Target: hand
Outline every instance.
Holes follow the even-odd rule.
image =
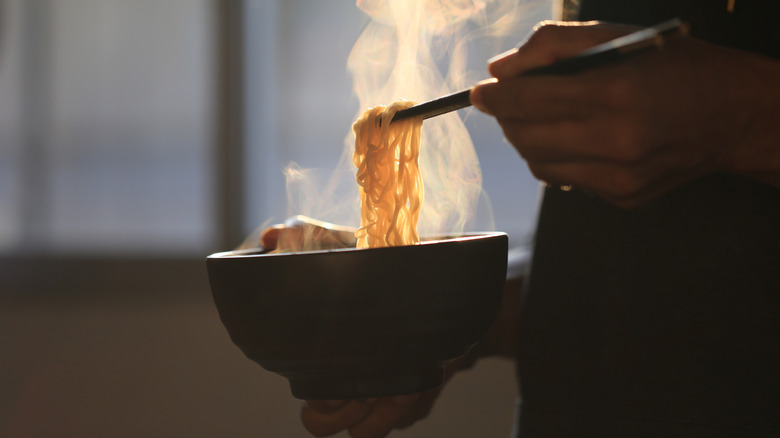
[[[301,415],[302,421],[306,429],[315,436],[320,437],[332,435],[347,429],[353,438],[378,438],[387,436],[393,429],[404,428],[427,416],[440,392],[440,389],[420,393],[370,399],[365,401],[347,400],[320,401],[310,400],[302,410]]]
[[[260,237],[260,246],[266,250],[278,252],[284,252],[316,250],[355,247],[356,241],[354,228],[336,225],[299,215],[290,218],[283,224],[278,224],[264,229]]]
[[[453,361],[445,367],[442,387],[428,391],[404,395],[374,398],[363,401],[351,400],[308,400],[301,412],[301,417],[304,427],[316,437],[330,436],[346,429],[353,438],[379,438],[387,436],[392,430],[406,428],[429,415],[444,386],[456,372],[470,368],[479,357],[475,350]]]
[[[471,94],[473,105],[496,118],[507,138],[525,159],[536,177],[551,184],[576,186],[590,191],[619,207],[630,208],[646,203],[680,184],[704,174],[719,171],[748,172],[762,166],[773,168],[755,158],[771,148],[767,144],[752,141],[745,134],[757,127],[760,111],[772,110],[777,114],[775,99],[760,96],[759,85],[769,83],[778,91],[777,63],[759,56],[720,47],[689,37],[674,37],[660,50],[652,50],[611,64],[564,76],[517,77],[523,71],[573,55],[585,49],[635,30],[625,26],[582,23],[573,26],[545,25],[539,28],[523,46],[489,63],[489,71],[497,80],[476,86]],[[780,168],[776,147],[772,147],[774,167]],[[777,139],[775,121],[770,128]]]

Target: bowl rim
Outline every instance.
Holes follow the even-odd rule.
[[[225,258],[237,259],[259,257],[272,257],[295,256],[333,253],[352,252],[368,250],[375,251],[386,251],[401,248],[405,248],[422,247],[434,244],[453,243],[482,239],[492,237],[508,236],[507,233],[499,231],[478,231],[474,232],[466,232],[454,235],[450,234],[439,234],[424,236],[422,241],[417,244],[375,248],[369,248],[359,249],[354,247],[279,253],[267,254],[262,247],[249,248],[217,252],[207,256],[207,259],[227,259]]]

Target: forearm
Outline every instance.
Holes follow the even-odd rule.
[[[505,284],[500,310],[491,326],[482,341],[471,351],[468,363],[472,364],[482,357],[496,356],[510,358],[516,358],[519,315],[522,296],[522,288],[530,258],[530,250],[526,248],[516,248],[509,251],[508,259],[507,280]]]

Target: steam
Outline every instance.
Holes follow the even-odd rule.
[[[506,49],[502,37],[516,33],[524,11],[530,4],[519,1],[485,0],[358,0],[357,4],[371,19],[355,44],[348,59],[347,68],[353,79],[355,93],[359,100],[360,112],[377,105],[386,105],[400,99],[422,102],[468,88],[487,76],[484,65],[487,58]],[[426,120],[423,125],[420,164],[425,186],[425,199],[419,223],[419,235],[456,233],[476,228],[475,217],[488,217],[488,224],[478,224],[484,230],[492,228],[492,215],[487,198],[482,189],[482,174],[472,140],[461,118],[468,111],[460,111]],[[337,223],[354,226],[359,224],[357,185],[354,179],[355,170],[351,160],[355,138],[350,129],[338,167],[325,182],[313,183],[307,170],[292,167],[287,170],[290,214],[302,214]],[[483,49],[491,51],[475,61],[478,68],[469,68],[468,50],[473,41],[479,41]],[[348,184],[352,196],[345,196],[344,187]],[[486,40],[496,41],[493,47],[483,45]]]

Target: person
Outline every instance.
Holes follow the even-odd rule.
[[[508,281],[501,313],[479,352],[516,357],[521,399],[517,430],[520,437],[689,437],[780,436],[780,93],[780,3],[773,0],[684,1],[680,0],[582,0],[577,23],[545,23],[521,46],[491,61],[488,68],[495,80],[473,88],[472,104],[494,118],[536,177],[546,182],[528,278]],[[301,413],[304,426],[317,437],[346,430],[358,438],[386,436],[393,428],[408,426],[429,413],[439,390],[424,393],[368,400],[310,401]],[[520,77],[522,72],[574,54],[627,32],[677,16],[690,23],[690,35],[674,37],[661,49],[571,75]],[[452,363],[448,375],[467,361]]]

